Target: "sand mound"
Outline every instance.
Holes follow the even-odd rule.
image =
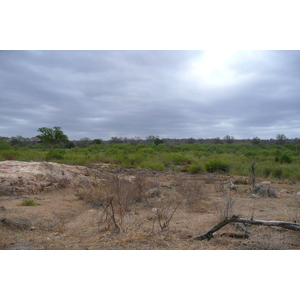
[[[92,185],[98,184],[101,180],[99,176],[101,172],[82,166],[74,166],[49,162],[32,162],[10,161],[2,161],[0,164],[0,194],[12,194],[35,193],[46,192],[51,190],[73,186],[74,187]]]

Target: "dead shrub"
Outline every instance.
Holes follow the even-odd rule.
[[[104,186],[100,185],[97,187],[90,186],[89,188],[85,187],[74,187],[75,193],[76,196],[81,200],[83,200],[94,208],[98,208],[102,206],[105,200],[106,195],[105,193]]]
[[[103,212],[99,219],[98,225],[105,224],[104,230],[126,231],[129,225],[131,216],[130,213],[134,207],[135,204],[143,199],[143,195],[144,191],[143,185],[145,178],[141,176],[133,178],[131,177],[123,177],[113,174],[106,182],[104,188],[105,196],[102,200]]]
[[[232,193],[233,192],[227,191],[222,193],[222,202],[219,204],[215,206],[217,213],[222,220],[230,217],[234,214],[233,210],[234,206],[236,200],[233,198]]]
[[[138,173],[135,177],[134,181],[136,192],[136,193],[135,197],[137,202],[139,202],[145,200],[146,186],[146,175],[143,173]]]
[[[195,180],[183,179],[177,179],[176,182],[176,190],[181,196],[184,200],[183,204],[186,208],[188,212],[203,213],[207,212],[207,209],[204,201],[205,197],[205,194],[202,186],[199,181]]]
[[[139,224],[139,228],[146,232],[150,235],[157,235],[157,228],[160,234],[168,230],[172,219],[175,213],[181,204],[181,200],[173,193],[170,195],[162,198],[156,201],[155,207],[152,208],[149,216],[144,221]]]

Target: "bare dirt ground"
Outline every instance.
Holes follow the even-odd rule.
[[[300,184],[296,182],[256,179],[257,183],[267,188],[271,187],[276,194],[275,198],[268,195],[260,196],[251,190],[251,177],[246,177],[204,173],[195,175],[173,172],[159,172],[129,169],[125,170],[101,168],[101,179],[106,178],[104,184],[81,187],[71,186],[57,186],[53,189],[33,193],[0,195],[0,249],[6,250],[45,249],[121,249],[142,249],[146,250],[163,249],[173,250],[196,249],[218,250],[227,249],[245,250],[258,249],[300,249],[300,232],[273,227],[247,225],[242,229],[235,224],[229,224],[216,233],[211,240],[199,241],[193,238],[204,234],[225,217],[234,214],[246,218],[265,220],[277,220],[300,223],[300,197],[296,195],[300,190]],[[246,229],[250,237],[245,239],[231,238],[228,234],[241,232]],[[21,206],[22,201],[29,198],[39,205],[33,206]],[[228,188],[229,180],[234,183],[234,191]]]

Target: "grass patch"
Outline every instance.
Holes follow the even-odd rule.
[[[34,199],[28,198],[24,198],[20,204],[18,205],[21,206],[34,206],[41,205],[33,200]]]

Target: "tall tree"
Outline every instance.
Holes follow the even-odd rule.
[[[42,134],[35,136],[38,138],[48,145],[51,146],[52,151],[54,147],[54,146],[61,143],[68,143],[69,141],[68,137],[63,132],[60,127],[55,126],[53,129],[44,127],[38,129],[37,131],[41,133]]]
[[[277,142],[277,144],[282,145],[286,143],[288,139],[287,138],[285,134],[277,134],[276,138]]]
[[[223,139],[224,142],[230,144],[232,144],[234,142],[235,138],[232,136],[226,135]]]

